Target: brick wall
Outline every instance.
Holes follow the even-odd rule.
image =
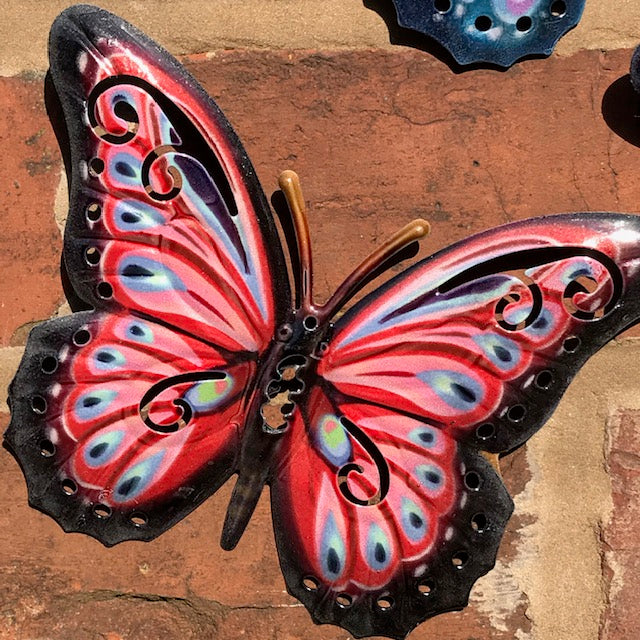
[[[541,214],[577,210],[640,210],[640,150],[608,128],[602,114],[602,100],[611,85],[627,73],[631,47],[640,42],[640,4],[630,0],[612,3],[590,0],[582,24],[562,41],[551,59],[525,62],[504,73],[482,70],[457,75],[425,52],[390,45],[381,16],[354,0],[181,0],[113,1],[103,5],[131,20],[183,58],[189,68],[222,107],[246,145],[267,194],[274,191],[279,170],[292,167],[301,175],[310,211],[319,293],[325,297],[353,266],[394,230],[419,215],[432,221],[432,235],[424,242],[423,255],[491,225]],[[636,585],[640,577],[640,537],[635,526],[640,513],[640,342],[631,334],[606,347],[582,370],[550,423],[523,448],[502,462],[505,479],[517,503],[494,571],[476,583],[468,610],[429,620],[410,636],[416,640],[631,640],[640,636]],[[2,449],[0,459],[0,640],[261,639],[346,639],[348,634],[335,627],[314,627],[302,606],[286,595],[276,559],[266,494],[237,550],[223,553],[217,543],[230,490],[226,487],[185,520],[152,544],[126,543],[108,551],[91,538],[64,534],[52,520],[27,507],[23,478],[13,458]],[[65,182],[58,150],[44,111],[42,87],[48,26],[67,1],[5,1],[0,30],[0,139],[5,156],[0,177],[0,383],[4,388],[15,371],[31,324],[66,310],[59,280],[60,229],[66,210]],[[634,131],[622,122],[624,109],[612,109],[607,118],[617,131]],[[0,427],[8,422],[7,405],[0,405]]]

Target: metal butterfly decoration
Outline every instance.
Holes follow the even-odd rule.
[[[584,10],[585,0],[394,0],[399,25],[432,37],[448,50],[459,64],[488,63],[508,68],[521,58],[532,55],[550,55],[559,39],[578,24]]]
[[[626,214],[578,214],[546,217],[506,225],[469,238],[407,268],[340,315],[345,303],[371,280],[413,252],[429,225],[420,219],[406,226],[356,268],[324,305],[314,304],[311,249],[303,201],[296,175],[286,171],[279,182],[290,207],[282,227],[295,230],[287,236],[290,270],[270,209],[239,140],[214,102],[175,59],[130,24],[100,9],[83,5],[67,9],[53,24],[50,42],[50,76],[64,119],[57,124],[69,175],[70,206],[62,260],[72,299],[86,310],[42,323],[31,332],[22,362],[9,391],[12,420],[4,438],[24,470],[31,505],[54,517],[64,530],[84,532],[109,546],[130,539],[151,540],[178,522],[234,475],[238,474],[223,528],[222,547],[232,550],[241,536],[265,484],[269,484],[276,545],[288,591],[307,607],[315,622],[339,624],[355,636],[382,635],[400,639],[427,617],[466,606],[472,584],[494,565],[497,548],[513,506],[497,470],[497,455],[523,444],[549,417],[572,378],[589,356],[640,317],[640,218]]]

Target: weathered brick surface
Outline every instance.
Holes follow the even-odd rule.
[[[609,442],[608,461],[613,493],[613,511],[611,520],[602,532],[603,548],[603,564],[608,605],[603,618],[602,640],[630,640],[637,637],[640,626],[640,612],[638,608],[638,584],[640,580],[640,536],[637,531],[640,518],[640,411],[622,409],[613,416],[609,425]]]
[[[354,266],[389,234],[417,215],[433,221],[433,234],[425,241],[425,254],[491,225],[545,213],[578,210],[636,210],[640,201],[640,182],[636,179],[640,152],[610,132],[599,111],[606,87],[626,72],[630,51],[588,52],[518,66],[505,73],[480,70],[457,76],[424,53],[379,51],[279,53],[239,51],[190,59],[189,67],[222,106],[245,143],[268,194],[275,188],[277,172],[292,167],[300,173],[309,204],[319,297],[325,297]],[[303,608],[285,594],[273,543],[266,494],[237,551],[222,553],[217,543],[229,492],[228,486],[184,521],[152,544],[127,543],[109,550],[82,535],[64,535],[52,520],[28,508],[23,480],[14,459],[3,449],[0,458],[0,638],[65,640],[166,638],[345,639],[346,633],[332,627],[314,628]],[[11,170],[0,174],[3,191],[9,194],[16,175],[25,196],[21,207],[8,195],[1,203],[6,243],[0,251],[12,283],[0,292],[4,345],[20,325],[52,314],[59,296],[58,269],[59,236],[51,211],[61,169],[40,99],[40,80],[13,79],[4,93],[0,122]],[[490,640],[572,638],[587,637],[537,632],[541,617],[531,619],[529,595],[517,578],[523,567],[531,572],[540,558],[522,556],[522,540],[535,522],[535,515],[520,512],[511,523],[500,554],[500,570],[481,581],[468,611],[439,617],[420,627],[411,638]],[[624,616],[635,600],[632,592],[620,591],[611,604],[606,640],[625,639]],[[516,496],[525,494],[532,476],[525,452],[519,452],[506,468],[506,481]],[[636,556],[617,529],[609,531],[608,546],[620,549],[619,561],[632,568]],[[614,510],[614,522],[633,539],[634,525]],[[562,529],[570,537],[573,526],[591,526],[585,518]],[[600,611],[576,611],[597,621]],[[26,111],[32,114],[26,125],[20,115]],[[563,484],[564,476],[544,480]]]
[[[0,141],[3,151],[3,166],[0,175],[0,209],[2,224],[0,236],[0,300],[2,305],[0,319],[0,346],[8,345],[14,331],[23,324],[50,317],[62,295],[58,272],[60,245],[60,235],[52,215],[54,195],[60,179],[60,158],[57,145],[44,110],[42,83],[11,78],[0,78]]]

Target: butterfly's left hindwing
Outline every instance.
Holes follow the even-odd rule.
[[[70,209],[64,238],[64,264],[74,296],[96,310],[41,324],[32,333],[10,394],[12,421],[5,438],[25,471],[32,504],[55,517],[66,530],[83,531],[110,545],[131,538],[151,539],[179,520],[237,471],[242,433],[257,371],[273,339],[275,328],[289,311],[290,297],[283,257],[269,209],[248,158],[220,110],[178,62],[138,30],[105,11],[82,5],[67,9],[53,24],[50,40],[50,109],[54,112],[70,178]],[[282,277],[275,288],[274,272]]]
[[[589,356],[640,317],[640,285],[637,272],[640,255],[640,223],[638,217],[609,214],[578,214],[523,221],[485,232],[418,263],[366,297],[336,322],[333,336],[317,367],[319,389],[306,396],[281,450],[281,459],[272,484],[272,501],[278,548],[289,590],[306,604],[317,621],[340,624],[358,638],[376,633],[402,639],[417,623],[434,614],[465,606],[472,583],[491,568],[513,504],[487,457],[511,450],[527,440],[548,419],[574,375]]]
[[[5,437],[25,471],[31,504],[56,518],[65,530],[86,532],[108,545],[128,539],[151,539],[177,522],[211,494],[232,474],[237,456],[246,385],[255,374],[256,364],[250,361],[233,362],[207,345],[156,323],[128,314],[82,312],[44,323],[32,331],[25,356],[10,390],[12,423]],[[176,421],[181,411],[172,402],[182,396],[188,399],[195,414],[185,428],[168,433],[150,429],[140,417],[140,401],[154,384],[197,371],[207,373],[199,380],[188,380],[161,393],[150,406],[149,414],[154,423],[165,425]]]

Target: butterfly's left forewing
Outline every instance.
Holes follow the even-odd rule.
[[[79,6],[66,10],[53,24],[50,42],[51,110],[62,109],[65,128],[57,131],[63,143],[70,180],[70,210],[65,231],[64,264],[74,297],[95,310],[44,323],[33,331],[10,394],[12,422],[5,438],[21,463],[28,481],[31,503],[54,516],[66,530],[83,531],[110,545],[128,538],[152,538],[182,518],[236,471],[243,426],[258,367],[291,303],[283,256],[269,210],[248,158],[220,110],[178,62],[139,31],[113,15],[93,7]],[[274,288],[274,273],[282,280]]]
[[[377,633],[402,639],[417,623],[434,614],[465,606],[473,582],[491,568],[512,503],[490,461],[490,452],[507,452],[525,441],[550,415],[573,376],[590,355],[640,316],[638,273],[640,225],[636,216],[579,214],[521,222],[490,231],[452,247],[412,267],[364,299],[337,321],[329,346],[318,365],[318,387],[303,400],[295,423],[285,439],[277,475],[272,482],[272,499],[278,547],[289,590],[302,600],[318,621],[338,623],[358,637]]]
[[[273,287],[273,273],[284,274],[284,261],[269,209],[247,156],[222,113],[184,68],[150,39],[116,17],[95,8],[79,7],[64,12],[52,27],[50,46],[51,78],[64,113],[70,148],[70,212],[65,235],[65,262],[72,287],[83,300],[99,310],[123,307],[155,318],[232,351],[264,351],[290,300],[287,281]]]

